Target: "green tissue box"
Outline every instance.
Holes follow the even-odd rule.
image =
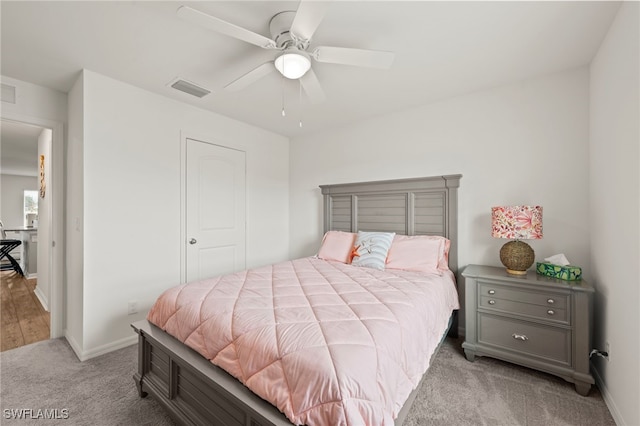
[[[563,280],[574,281],[581,280],[582,276],[582,271],[580,267],[569,265],[564,266],[548,263],[536,262],[536,272],[541,275],[547,276]]]

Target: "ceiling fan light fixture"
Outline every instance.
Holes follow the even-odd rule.
[[[311,65],[309,56],[300,51],[293,52],[285,52],[276,58],[274,63],[277,70],[285,77],[289,79],[298,79],[305,75],[306,72],[310,69]]]

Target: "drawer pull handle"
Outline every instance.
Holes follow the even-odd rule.
[[[528,338],[526,335],[517,334],[516,333],[512,334],[512,336],[514,339],[525,341],[529,339]]]
[[[496,303],[495,300],[490,300],[487,302],[491,305],[494,305]]]
[[[548,305],[549,304],[553,304],[555,303],[554,299],[551,299],[551,298],[547,300]]]
[[[488,294],[493,295],[495,294],[495,290],[490,290],[489,289]]]
[[[547,311],[547,314],[550,315],[554,315],[555,313],[555,311],[550,309],[550,310]]]

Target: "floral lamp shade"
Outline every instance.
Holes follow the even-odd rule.
[[[492,236],[496,238],[503,238],[516,240],[505,243],[500,251],[500,259],[509,274],[520,275],[525,275],[528,269],[533,263],[535,258],[535,254],[532,248],[526,243],[519,240],[530,239],[540,239],[543,237],[542,224],[542,206],[501,206],[492,208]]]
[[[543,237],[542,218],[542,206],[529,206],[523,205],[521,206],[508,206],[492,207],[492,236],[496,238],[503,238],[520,240],[521,239],[540,239]]]

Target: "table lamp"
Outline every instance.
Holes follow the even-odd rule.
[[[525,275],[528,268],[533,264],[535,257],[533,249],[526,243],[520,240],[527,239],[541,239],[543,235],[542,228],[542,206],[506,206],[492,207],[492,236],[496,238],[514,239],[503,245],[500,251],[500,259],[509,274],[518,275]]]

